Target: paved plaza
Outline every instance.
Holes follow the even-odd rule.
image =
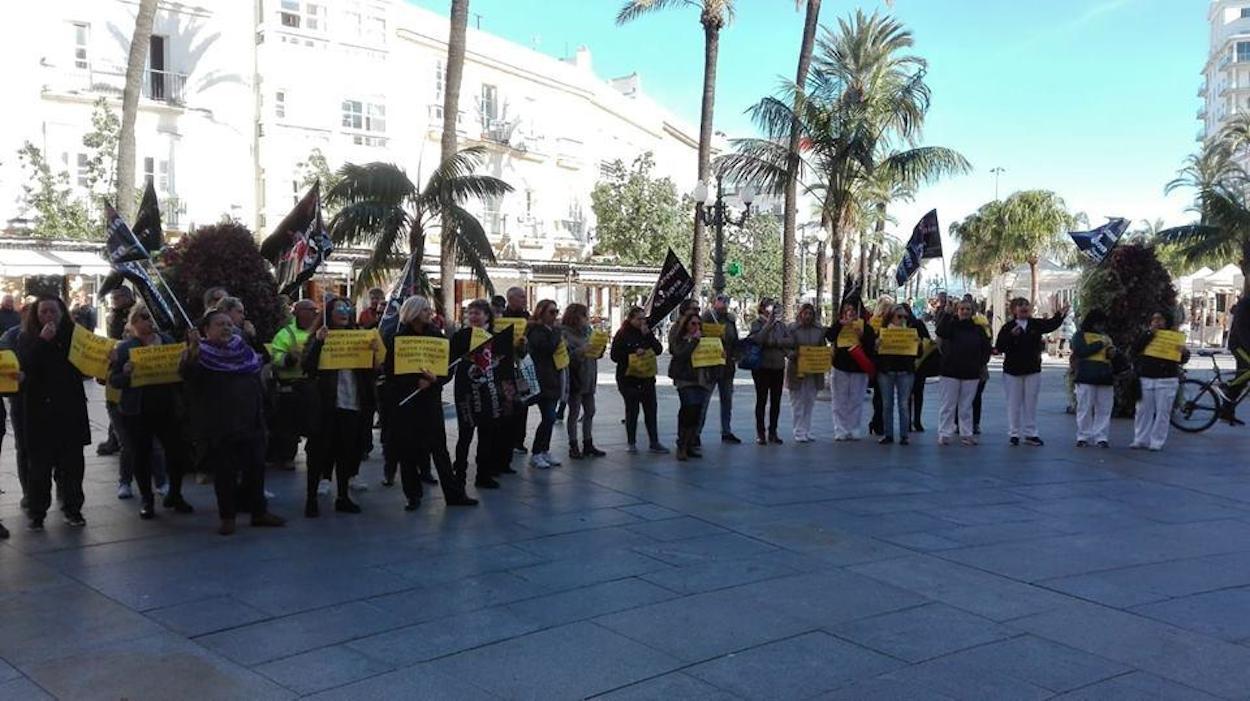
[[[987,390],[984,444],[977,449],[936,446],[937,386],[929,386],[928,431],[908,447],[832,443],[828,401],[816,405],[817,443],[790,442],[787,404],[782,447],[723,446],[705,431],[705,459],[682,464],[669,457],[625,454],[621,402],[611,384],[601,384],[596,434],[609,457],[511,476],[476,509],[445,510],[437,493],[407,514],[398,488],[381,488],[379,459],[365,463],[364,515],[335,514],[325,499],[320,520],[302,519],[304,472],[270,474],[274,511],[291,519],[287,528],[217,536],[212,488],[192,485],[187,494],[198,513],[140,522],[137,502],[115,499],[116,459],[88,457],[86,529],[72,530],[53,517],[42,534],[24,530],[10,436],[0,460],[0,514],[14,535],[0,546],[0,699],[370,699],[1036,699],[1250,698],[1250,430],[1221,426],[1197,436],[1174,433],[1164,453],[1128,451],[1129,422],[1113,423],[1113,450],[1075,449],[1058,367],[1047,368],[1040,412],[1045,448],[1007,446],[998,375]],[[751,435],[751,387],[739,384],[734,428],[746,439]],[[669,386],[661,390],[662,433],[671,445],[677,397]]]

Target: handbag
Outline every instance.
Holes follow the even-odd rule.
[[[517,392],[517,398],[525,405],[533,404],[541,392],[535,364],[531,356],[527,355],[518,361],[516,378]]]
[[[742,340],[740,344],[741,357],[738,364],[739,368],[746,370],[754,370],[759,368],[762,363],[762,348],[758,343],[748,340]]]

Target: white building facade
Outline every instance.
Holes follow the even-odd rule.
[[[1235,115],[1250,112],[1250,0],[1211,0],[1208,11],[1210,31],[1208,56],[1203,69],[1204,82],[1199,89],[1198,96],[1203,99],[1203,104],[1196,117],[1203,122],[1196,138],[1199,142],[1215,137],[1223,126]]]

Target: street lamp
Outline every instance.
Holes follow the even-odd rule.
[[[749,184],[741,189],[740,196],[744,207],[740,216],[735,219],[730,213],[724,201],[723,184],[723,176],[717,174],[715,196],[714,200],[706,182],[700,180],[695,187],[693,194],[696,204],[696,215],[706,226],[713,227],[715,232],[714,255],[714,269],[713,288],[716,294],[722,293],[725,287],[724,262],[724,238],[723,229],[726,224],[739,227],[743,226],[749,217],[750,207],[755,195],[754,189]]]

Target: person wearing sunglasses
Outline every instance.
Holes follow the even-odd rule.
[[[538,406],[540,413],[540,423],[535,433],[531,447],[531,466],[540,469],[555,467],[563,464],[550,455],[550,441],[556,419],[556,407],[562,393],[563,384],[562,371],[555,367],[555,355],[563,337],[557,326],[559,308],[553,300],[546,299],[540,301],[527,327],[525,337],[529,355],[533,361],[539,382]]]

